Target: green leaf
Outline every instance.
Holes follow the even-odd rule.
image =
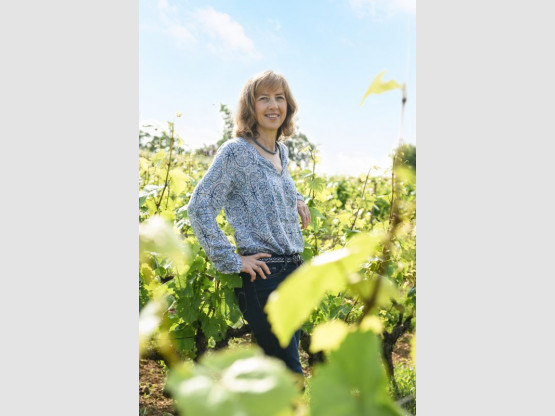
[[[283,347],[288,345],[293,334],[309,316],[327,292],[337,292],[343,289],[346,285],[348,275],[356,271],[360,266],[373,252],[380,239],[379,234],[362,233],[350,239],[348,247],[328,252],[313,258],[310,262],[300,267],[293,273],[271,294],[265,307],[272,330]]]
[[[333,320],[335,321],[326,322],[319,325],[314,329],[310,345],[310,352],[315,353],[322,350],[329,351],[337,348],[351,329],[344,321],[338,320]]]
[[[225,274],[217,272],[216,276],[220,281],[221,282],[223,287],[236,288],[242,287],[242,278],[238,275],[240,274]]]
[[[205,334],[206,338],[212,337],[217,341],[223,338],[223,334],[224,335],[227,328],[227,324],[223,318],[217,315],[210,317],[203,313],[200,314],[200,319],[203,333]]]
[[[396,301],[401,301],[401,295],[398,288],[395,285],[389,278],[375,274],[370,278],[356,274],[352,274],[348,277],[349,285],[349,289],[355,294],[363,299],[369,299],[376,290],[376,286],[379,280],[380,281],[380,285],[378,289],[377,296],[375,301],[378,306],[385,306],[389,305],[392,299]]]
[[[320,192],[324,187],[325,183],[326,183],[324,179],[318,177],[308,182],[307,184],[309,188],[310,189],[315,191],[316,192]]]
[[[411,340],[410,345],[411,349],[410,352],[410,356],[412,360],[416,367],[416,334],[414,334]]]
[[[228,313],[228,317],[232,324],[234,324],[238,322],[242,316],[242,314],[239,308],[233,289],[227,288],[223,288],[224,300],[227,307],[229,311]]]
[[[197,320],[199,313],[199,309],[201,301],[200,296],[194,296],[190,297],[186,295],[186,291],[184,290],[177,293],[182,300],[177,303],[177,307],[176,309],[179,316],[187,323],[191,323]]]
[[[184,352],[188,356],[192,356],[195,345],[195,328],[192,326],[185,323],[181,323],[171,332],[171,336],[173,341],[179,350],[179,351]]]
[[[339,348],[329,353],[326,363],[317,367],[311,380],[311,414],[321,416],[403,416],[402,412],[391,399],[387,391],[388,381],[381,359],[379,339],[374,333],[366,331],[356,331],[348,334]]]
[[[309,207],[310,215],[311,215],[311,219],[318,218],[324,218],[324,217],[318,209],[311,207]]]
[[[378,94],[382,93],[386,91],[391,90],[398,88],[402,88],[400,84],[393,80],[387,82],[383,82],[381,79],[383,75],[387,72],[384,70],[378,74],[374,79],[363,97],[360,104],[360,106],[371,93]]]
[[[190,259],[188,247],[178,236],[173,229],[172,224],[160,216],[156,215],[139,225],[139,261],[143,261],[147,252],[156,252],[171,259],[178,272],[183,273],[186,262]]]
[[[168,378],[167,386],[176,401],[176,406],[181,414],[190,415],[217,416],[225,415],[234,416],[275,416],[286,413],[292,406],[292,402],[299,395],[295,385],[295,376],[287,370],[283,362],[274,358],[264,356],[259,348],[240,348],[235,350],[228,350],[205,354],[198,365],[187,363],[171,369]]]
[[[139,194],[139,207],[142,207],[146,201],[150,196],[155,197],[157,196],[158,192],[164,186],[160,185],[146,185]]]

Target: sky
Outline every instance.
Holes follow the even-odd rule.
[[[416,0],[283,0],[275,3],[241,0],[202,1],[198,0],[139,0],[139,125],[150,124],[166,126],[168,121],[174,121],[176,131],[190,149],[214,143],[221,138],[224,123],[218,108],[225,103],[234,115],[241,89],[250,77],[268,69],[281,73],[287,80],[298,105],[297,126],[319,148],[320,158],[316,171],[322,174],[358,175],[367,173],[370,168],[382,171],[391,165],[391,152],[401,141],[416,145]],[[373,79],[384,70],[383,81],[393,80],[406,85],[407,102],[401,118],[401,89],[371,95],[360,105],[364,95]]]

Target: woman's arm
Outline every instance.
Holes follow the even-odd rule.
[[[311,216],[310,211],[308,207],[304,201],[297,199],[297,210],[301,218],[302,224],[302,229],[306,229],[311,222]]]
[[[232,149],[225,143],[218,151],[210,167],[202,179],[195,188],[189,202],[187,210],[193,231],[199,242],[218,271],[228,274],[240,272],[242,265],[241,257],[237,254],[235,249],[216,222],[216,218],[233,189],[234,177],[237,167],[234,163]]]

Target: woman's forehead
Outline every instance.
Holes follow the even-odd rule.
[[[278,85],[274,87],[259,87],[256,92],[256,95],[260,95],[279,94],[284,94],[284,90],[282,86]]]
[[[260,82],[256,89],[256,94],[271,93],[275,92],[280,89],[282,93],[283,91],[283,84],[281,80],[279,79],[265,79]]]

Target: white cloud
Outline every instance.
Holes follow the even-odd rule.
[[[348,0],[351,7],[359,17],[364,17],[368,16],[375,19],[387,18],[400,13],[415,14],[416,12],[416,0]]]
[[[163,26],[163,31],[175,40],[177,46],[182,46],[195,44],[197,40],[186,26],[179,22],[178,11],[175,6],[170,6],[167,0],[158,0],[158,6],[160,19]]]
[[[218,12],[211,7],[207,7],[202,9],[196,9],[193,15],[195,19],[199,24],[202,31],[215,42],[210,45],[215,52],[223,54],[227,56],[234,55],[247,60],[255,59],[260,59],[261,55],[256,49],[252,40],[246,35],[242,26],[238,22],[233,20],[228,14]]]
[[[166,32],[172,36],[176,42],[179,47],[183,45],[196,43],[196,39],[184,26],[177,24],[169,24],[166,30]]]
[[[168,4],[167,0],[158,0],[157,5],[158,3],[158,8],[161,10],[168,9],[169,7],[169,2]]]
[[[230,15],[216,11],[211,7],[198,8],[190,12],[181,13],[176,6],[171,6],[167,0],[158,0],[159,17],[163,32],[169,35],[176,43],[177,47],[188,47],[195,45],[211,51],[221,57],[236,58],[246,61],[262,59],[262,55],[256,50],[254,43],[246,34],[241,24],[232,19]]]

